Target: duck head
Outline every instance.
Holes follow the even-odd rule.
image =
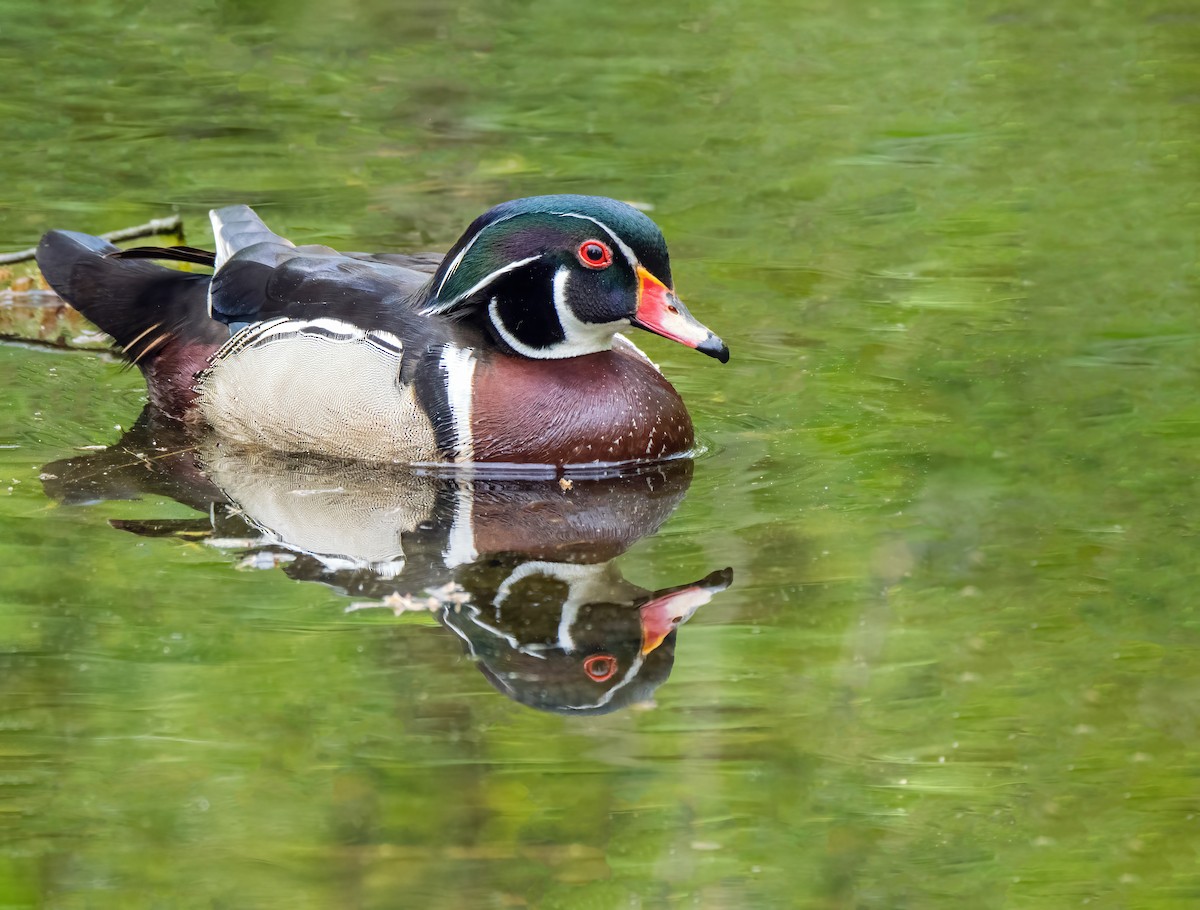
[[[428,288],[422,312],[479,321],[504,351],[535,359],[568,358],[610,349],[616,332],[634,325],[727,362],[728,346],[690,314],[673,290],[668,254],[662,233],[652,220],[629,205],[608,198],[576,195],[549,195],[504,202],[477,218],[445,257]]]

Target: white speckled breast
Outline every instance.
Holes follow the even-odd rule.
[[[207,423],[225,439],[246,447],[347,458],[403,462],[440,460],[433,428],[412,387],[399,382],[400,365],[404,354],[401,340],[388,332],[365,330],[333,319],[297,320],[281,318],[250,326],[235,335],[212,357],[211,366],[198,377],[199,407]]]

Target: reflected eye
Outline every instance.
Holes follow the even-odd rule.
[[[611,678],[617,670],[618,666],[616,658],[609,654],[596,654],[585,659],[583,663],[584,670],[591,679],[597,682],[604,682]]]
[[[600,269],[607,268],[613,262],[613,255],[611,249],[605,244],[597,240],[589,240],[582,243],[577,250],[577,257],[584,266],[594,269]]]

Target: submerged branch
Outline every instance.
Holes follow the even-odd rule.
[[[99,235],[104,239],[114,243],[153,236],[175,235],[182,244],[184,239],[182,216],[174,215],[165,218],[154,219],[144,224]],[[0,266],[11,265],[34,260],[36,255],[37,247],[8,254],[0,254]]]

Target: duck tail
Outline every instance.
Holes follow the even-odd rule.
[[[184,272],[137,259],[121,258],[119,248],[98,237],[70,231],[51,231],[44,235],[37,250],[37,263],[49,285],[66,301],[114,339],[124,359],[140,368],[147,378],[151,401],[171,416],[182,416],[195,399],[191,387],[195,373],[230,335],[227,327],[208,316],[207,297],[211,276]]]

